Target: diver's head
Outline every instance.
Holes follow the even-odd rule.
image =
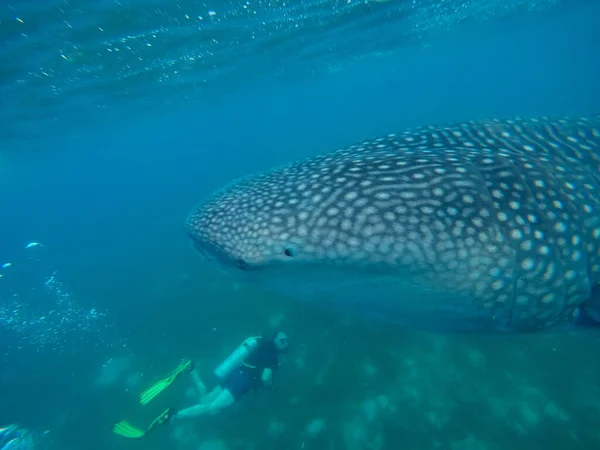
[[[288,341],[288,337],[285,333],[281,332],[276,332],[278,333],[275,333],[272,339],[276,348],[279,352],[287,352],[288,347],[289,343]]]

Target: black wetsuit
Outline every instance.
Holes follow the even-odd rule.
[[[226,378],[222,381],[221,386],[230,391],[236,401],[248,392],[263,386],[262,375],[264,369],[268,368],[275,372],[279,365],[279,354],[273,341],[262,338],[259,342],[258,346],[255,351],[251,353],[245,362],[236,369]]]

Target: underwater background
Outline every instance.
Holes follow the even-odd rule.
[[[600,449],[600,333],[493,336],[418,333],[275,296],[232,281],[199,261],[183,230],[184,217],[197,202],[234,178],[411,126],[515,115],[586,115],[600,111],[600,5],[598,1],[488,0],[293,1],[34,0],[0,4],[0,233],[0,295],[0,427],[15,423],[33,437],[12,443],[0,438],[2,450],[75,449],[171,449],[180,450],[321,449]],[[194,403],[191,380],[184,376],[149,406],[139,406],[139,393],[173,369],[185,357],[193,358],[203,379],[246,337],[282,329],[290,336],[290,352],[275,381],[274,392],[259,391],[220,415],[165,427],[140,440],[128,440],[111,433],[112,426],[122,418],[143,427],[168,406],[182,407]],[[32,241],[43,245],[25,248]]]

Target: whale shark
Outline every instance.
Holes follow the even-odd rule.
[[[566,330],[600,325],[600,302],[594,291],[600,280],[600,114],[586,117],[519,117],[481,120],[416,127],[370,139],[231,182],[194,207],[184,223],[187,234],[202,257],[234,277],[283,296],[423,330],[470,332],[528,332]]]

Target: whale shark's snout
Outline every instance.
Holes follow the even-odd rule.
[[[196,249],[204,258],[230,268],[235,268],[246,271],[271,265],[291,257],[293,253],[290,237],[284,238],[278,227],[274,227],[270,201],[261,201],[261,196],[267,196],[259,186],[250,187],[245,182],[218,193],[213,198],[193,209],[186,220],[186,231]],[[247,190],[253,191],[250,199]]]

